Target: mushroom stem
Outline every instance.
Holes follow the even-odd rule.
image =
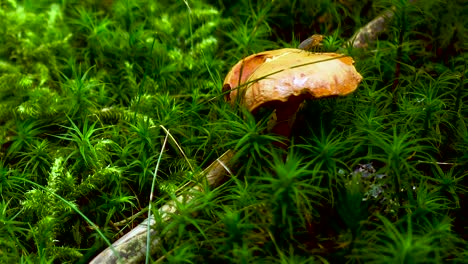
[[[289,140],[291,136],[291,129],[295,121],[296,113],[304,99],[302,96],[291,96],[287,102],[283,102],[279,103],[276,107],[276,115],[277,119],[275,124],[272,129],[272,133],[285,137],[285,141],[284,144],[280,144],[282,148],[287,148],[289,145]]]

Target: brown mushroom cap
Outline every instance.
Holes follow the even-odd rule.
[[[283,49],[267,51],[252,55],[238,62],[227,75],[224,82],[223,90],[231,90],[227,98],[233,105],[236,101],[236,95],[243,94],[239,101],[251,112],[264,105],[280,101],[285,102],[290,101],[291,97],[310,98],[318,98],[347,95],[356,89],[362,78],[353,65],[353,58],[344,55],[333,53],[312,53],[299,49],[287,48]],[[240,85],[240,89],[235,89]]]

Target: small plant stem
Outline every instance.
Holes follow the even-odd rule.
[[[395,70],[395,75],[391,90],[393,95],[393,102],[394,110],[396,110],[397,100],[397,96],[396,91],[399,83],[399,79],[401,72],[401,65],[400,60],[402,56],[402,50],[401,45],[403,41],[403,32],[400,31],[399,42],[397,50]]]
[[[150,198],[148,209],[148,222],[150,222],[151,216],[151,207],[153,199],[154,189],[156,181],[157,173],[159,169],[160,162],[166,145],[169,134],[169,131],[166,131],[166,135],[163,144],[161,148],[160,154],[158,158],[154,173],[151,187]],[[151,225],[147,225],[147,238],[146,245],[147,245],[146,252],[146,256],[145,263],[147,264],[149,263],[150,247],[151,243],[150,242],[151,236],[150,238]]]
[[[129,222],[133,221],[141,215],[147,211],[148,211],[148,207],[146,207],[139,211],[135,214],[120,221],[116,222],[113,224],[115,227],[119,227],[125,225]]]
[[[181,154],[183,156],[187,163],[190,168],[190,169],[193,173],[195,171],[193,167],[185,153],[182,148],[175,139],[169,131],[170,130],[166,129],[163,125],[160,125],[160,126],[166,133],[171,139],[177,147]]]
[[[403,55],[403,49],[402,49],[405,33],[406,35],[406,28],[407,22],[406,11],[404,8],[400,8],[400,13],[401,11],[399,22],[399,31],[397,47],[397,52],[395,62],[395,72],[394,79],[391,90],[393,95],[393,105],[394,109],[392,110],[396,111],[397,109],[397,88],[399,83],[399,79],[401,74],[401,62]]]
[[[463,71],[461,74],[461,76],[459,84],[457,88],[457,92],[455,97],[456,99],[454,108],[454,112],[458,115],[460,114],[460,106],[461,100],[463,95],[462,94],[464,86],[466,71],[466,67],[467,63],[465,58],[464,62],[465,62]],[[455,120],[457,117],[458,116],[455,116]],[[454,121],[453,123],[455,123]]]

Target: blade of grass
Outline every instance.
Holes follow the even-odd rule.
[[[147,218],[148,223],[150,223],[151,217],[151,207],[153,199],[154,188],[156,181],[157,171],[158,173],[160,163],[167,141],[168,137],[170,134],[168,130],[167,130],[162,126],[161,126],[166,132],[166,134],[157,162],[153,176],[152,184],[151,186],[150,199],[148,209],[149,207],[148,214],[148,220]],[[151,225],[147,224],[147,229],[146,256],[145,263],[147,264],[149,263],[150,247],[150,237]]]
[[[186,155],[182,148],[175,139],[169,131],[168,129],[167,129],[162,125],[159,126],[162,128],[175,144],[176,145],[189,166],[192,172],[194,172],[195,171],[192,165]]]

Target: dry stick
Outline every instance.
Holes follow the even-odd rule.
[[[148,225],[153,226],[156,222],[153,216],[152,218],[147,219],[115,242],[113,244],[114,250],[120,254],[120,259],[108,248],[103,251],[90,262],[90,264],[99,264],[104,263],[108,264],[121,263],[137,263],[141,262],[145,259],[147,243],[146,242],[146,237]],[[206,180],[210,187],[214,188],[222,183],[226,175],[231,173],[229,167],[232,166],[232,159],[234,155],[234,151],[228,150],[205,169],[201,174]],[[158,210],[162,220],[165,221],[170,221],[170,215],[177,212],[176,204],[182,202],[188,203],[193,197],[193,193],[201,189],[200,185],[196,185],[186,192],[180,195],[176,198],[177,201],[172,200],[167,203]],[[151,230],[150,234],[152,238],[150,246],[152,250],[156,249],[161,240],[161,238],[155,230]]]
[[[347,43],[355,48],[368,48],[370,44],[373,44],[377,38],[379,34],[387,30],[388,25],[389,21],[393,18],[394,14],[394,8],[382,12],[382,14],[375,18],[363,27],[358,30],[348,41]]]
[[[376,40],[379,34],[387,30],[389,21],[393,20],[394,13],[396,9],[395,7],[391,7],[391,8],[385,11],[356,32],[350,39],[347,43],[351,45],[355,48],[366,48]],[[416,2],[416,0],[409,0],[409,3],[412,4]]]
[[[136,263],[144,260],[147,246],[146,241],[146,234],[149,222],[150,227],[156,223],[154,217],[147,219],[115,242],[112,245],[121,257],[121,263]],[[388,22],[393,16],[393,10],[388,10],[357,31],[348,42],[351,45],[356,48],[367,48],[369,44],[376,40],[379,34],[387,29]],[[233,150],[228,150],[209,166],[201,173],[206,179],[210,187],[214,188],[224,181],[226,174],[232,174],[229,168],[234,165],[232,159],[235,153]],[[100,263],[110,264],[119,263],[119,259],[108,247],[92,260],[89,264],[102,264]],[[173,200],[168,202],[158,210],[162,220],[166,221],[170,221],[170,214],[177,212],[176,205],[177,202]],[[193,197],[193,192],[200,189],[200,185],[196,185],[186,193],[180,195],[176,198],[178,202],[189,202]],[[161,240],[155,230],[151,230],[151,236],[152,238],[151,245],[152,251],[156,249]]]

